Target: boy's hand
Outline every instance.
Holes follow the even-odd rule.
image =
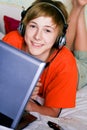
[[[39,92],[39,90],[42,85],[40,78],[39,81],[38,81],[34,90],[31,96],[32,97],[30,98],[35,100]]]

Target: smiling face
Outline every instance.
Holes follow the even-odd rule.
[[[55,42],[58,35],[59,30],[58,27],[59,26],[56,26],[52,20],[52,18],[50,17],[40,16],[42,17],[39,17],[29,21],[29,23],[27,24],[24,38],[26,43],[27,44],[29,53],[41,60],[46,61],[46,60],[48,57],[50,53],[52,47]]]
[[[49,3],[45,2],[40,2],[38,1],[37,3],[32,5],[25,13],[24,17],[22,18],[22,22],[24,29],[23,27],[24,36],[23,34],[25,42],[28,48],[27,49],[28,52],[37,58],[42,60],[45,61],[46,61],[49,56],[52,49],[55,48],[56,41],[62,34],[63,33],[64,21],[63,17],[61,15],[60,11],[53,6],[52,5],[52,4],[59,8],[62,12],[63,11],[65,17],[67,20],[67,13],[64,5],[61,3],[57,1],[58,2],[52,2],[51,6]]]

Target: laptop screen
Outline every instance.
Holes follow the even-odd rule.
[[[3,114],[8,117],[12,119],[13,121],[11,125],[11,128],[15,128],[17,125],[22,115],[26,105],[38,80],[39,77],[43,70],[45,66],[45,63],[35,58],[30,55],[11,46],[1,41],[0,42],[0,113]]]

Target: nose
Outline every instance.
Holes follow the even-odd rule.
[[[35,34],[35,38],[36,40],[40,40],[42,36],[42,31],[39,29],[38,29]]]

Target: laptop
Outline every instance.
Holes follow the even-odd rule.
[[[38,80],[45,66],[45,62],[39,60],[30,55],[7,44],[1,40],[0,41],[0,125],[17,130],[18,130],[17,128],[21,129],[20,128],[18,125],[22,122],[21,121],[25,124],[27,124],[23,122],[26,120],[28,125],[29,120],[32,120],[25,111],[25,108],[28,101],[31,95]]]

